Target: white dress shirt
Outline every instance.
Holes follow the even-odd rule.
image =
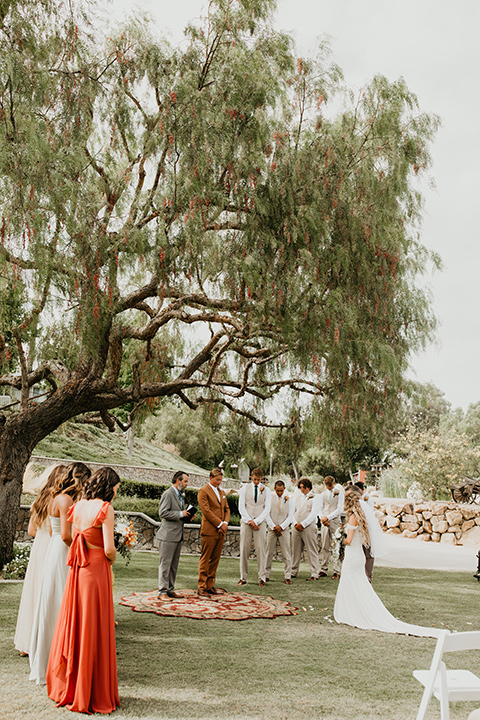
[[[245,496],[247,488],[250,483],[246,483],[240,488],[238,506],[240,514],[242,520],[247,524],[252,520],[254,521],[256,525],[260,525],[268,516],[270,512],[271,500],[271,491],[259,482],[258,487],[258,493],[265,493],[265,504],[261,513],[255,518],[250,517],[245,506]]]

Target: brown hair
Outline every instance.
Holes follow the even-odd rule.
[[[252,470],[251,475],[257,477],[263,478],[264,476],[264,472],[262,468],[258,467]]]
[[[324,484],[325,486],[330,485],[332,486],[336,484],[336,481],[334,477],[332,476],[326,476],[324,479]]]
[[[82,493],[85,483],[92,473],[87,466],[80,462],[75,462],[68,466],[65,473],[58,477],[52,489],[51,498],[55,497],[60,494],[68,494],[75,502]]]
[[[216,477],[220,475],[224,475],[223,471],[221,468],[215,467],[217,468],[213,468],[210,472],[210,477],[212,478]]]
[[[116,485],[120,483],[120,479],[117,473],[110,467],[102,467],[92,474],[84,486],[83,495],[86,500],[97,499],[97,498],[110,503],[114,496],[114,489]]]
[[[310,479],[308,478],[302,477],[298,482],[298,486],[300,489],[300,485],[303,485],[305,489],[311,490],[312,488],[312,483]]]
[[[360,504],[360,500],[361,496],[358,488],[348,487],[345,493],[344,506],[344,510],[347,517],[347,523],[350,516],[353,515],[357,518],[358,526],[362,539],[362,544],[370,548],[371,542],[368,526],[364,512]]]
[[[52,496],[52,490],[59,477],[66,477],[67,473],[67,466],[60,464],[53,467],[44,486],[30,508],[30,515],[34,524],[38,529],[42,526],[48,514],[48,508],[49,502]]]

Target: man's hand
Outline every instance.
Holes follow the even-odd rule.
[[[218,532],[223,535],[227,535],[226,534],[228,527],[228,522],[227,524],[224,520],[218,529]]]
[[[303,525],[300,523],[296,523],[294,527],[298,532],[302,532],[304,529]]]
[[[183,517],[187,517],[189,514],[188,510],[186,509],[184,510],[183,511]]]
[[[278,536],[279,536],[282,534],[282,530],[281,526],[277,525],[273,528],[274,533]]]
[[[328,516],[325,516],[320,518],[322,524],[327,527],[330,526],[330,523],[327,517]]]

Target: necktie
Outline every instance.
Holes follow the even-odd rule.
[[[281,497],[278,497],[278,510],[280,513],[281,509]]]
[[[255,485],[254,490],[254,502],[257,503],[258,493],[258,487],[259,486]]]

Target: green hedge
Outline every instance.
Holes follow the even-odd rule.
[[[171,485],[158,485],[154,483],[125,479],[122,478],[118,494],[113,503],[114,508],[118,510],[142,512],[148,515],[153,519],[159,521],[158,510],[159,500],[163,494]],[[227,495],[227,501],[229,505],[231,515],[229,524],[237,526],[240,524],[237,495]],[[197,496],[198,488],[187,487],[185,494],[185,502],[197,508],[196,522],[200,523],[201,519],[201,512],[199,509]]]

